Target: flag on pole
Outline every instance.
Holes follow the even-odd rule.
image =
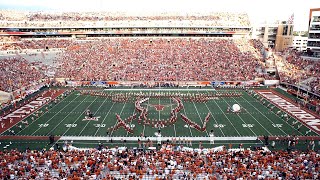
[[[294,24],[294,12],[289,18],[287,22],[287,24]]]

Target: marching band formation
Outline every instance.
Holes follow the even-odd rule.
[[[240,97],[242,94],[239,92],[217,92],[197,93],[165,92],[136,92],[114,93],[109,93],[105,92],[84,90],[80,94],[109,98],[116,103],[126,103],[134,101],[135,109],[139,114],[138,117],[136,113],[123,120],[118,113],[116,114],[117,124],[108,128],[108,132],[117,130],[122,126],[127,132],[132,134],[134,127],[131,127],[129,123],[130,123],[137,118],[138,125],[139,124],[150,126],[153,128],[164,128],[174,124],[178,118],[178,114],[184,107],[182,100],[185,102],[204,103],[208,102],[208,100],[215,99],[222,97]],[[140,106],[151,98],[158,99],[164,98],[168,98],[176,104],[175,108],[171,109],[170,116],[168,119],[154,119],[148,118],[149,111],[147,107]],[[206,130],[207,124],[211,116],[211,113],[208,113],[204,120],[202,127],[194,121],[189,119],[185,114],[180,114],[183,121],[190,127],[202,132]]]
[[[85,91],[81,91],[81,94],[86,95],[96,96],[108,98],[111,98],[113,102],[123,103],[127,103],[134,99],[135,98],[154,98],[158,99],[165,98],[170,98],[177,97],[181,98],[186,102],[195,102],[204,103],[211,99],[214,99],[222,97],[238,97],[242,96],[242,92],[215,92],[199,93],[195,93],[167,92],[135,92],[115,93],[115,94],[97,91],[83,90]]]
[[[106,130],[108,130],[108,132],[111,131],[115,131],[121,127],[123,127],[128,133],[133,134],[133,128],[131,128],[129,124],[127,123],[129,123],[134,119],[136,118],[136,114],[132,114],[134,115],[128,117],[127,119],[123,120],[121,119],[120,115],[116,114],[116,118],[118,122],[114,127],[112,126]]]

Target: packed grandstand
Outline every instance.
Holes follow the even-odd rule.
[[[244,13],[217,12],[207,13],[195,13],[191,14],[171,13],[156,14],[150,13],[149,14],[143,13],[143,15],[123,12],[122,13],[98,12],[85,12],[81,13],[75,12],[60,12],[62,13],[54,12],[29,12],[6,10],[2,10],[0,18],[2,27],[44,27],[80,27],[82,26],[93,27],[101,25],[104,26],[133,26],[133,27],[141,25],[144,27],[155,25],[160,27],[164,25],[177,26],[213,26],[228,26],[234,27],[241,26],[246,27],[250,26],[248,15]]]
[[[289,49],[276,53],[264,46],[261,41],[250,38],[250,22],[247,13],[231,13],[223,12],[207,14],[177,14],[171,13],[140,15],[121,13],[93,12],[80,13],[70,12],[30,12],[6,10],[0,10],[0,90],[3,94],[1,104],[1,133],[14,126],[6,116],[30,101],[28,98],[38,97],[38,91],[44,87],[68,89],[81,88],[97,88],[97,84],[103,88],[152,88],[161,86],[180,87],[199,86],[217,88],[237,88],[245,90],[269,86],[285,86],[288,92],[300,98],[300,100],[295,100],[299,107],[308,109],[317,118],[320,113],[320,62],[301,58],[299,53]],[[199,142],[199,148],[192,149],[185,147],[192,144],[165,141],[160,144],[149,142],[144,146],[136,142],[136,148],[124,147],[108,147],[110,144],[96,148],[73,148],[72,143],[65,142],[63,149],[53,146],[49,149],[28,149],[24,150],[6,149],[0,151],[0,179],[7,179],[65,179],[214,179],[319,179],[320,165],[319,149],[314,149],[317,137],[309,139],[307,152],[297,149],[279,150],[259,149],[249,150],[241,147],[234,149],[225,146],[218,148],[203,148]],[[270,65],[269,61],[276,68],[276,73],[266,73]],[[292,147],[297,142],[288,139],[283,145]],[[265,100],[257,98],[261,103],[265,104]],[[15,136],[15,132],[11,131],[10,137]],[[59,103],[59,99],[51,102],[55,104]],[[36,117],[44,113],[37,111]],[[266,143],[270,149],[270,143]]]

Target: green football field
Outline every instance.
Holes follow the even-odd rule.
[[[160,130],[162,137],[177,137],[177,139],[191,139],[196,142],[209,137],[210,132],[213,131],[216,140],[227,141],[255,140],[259,136],[285,136],[289,135],[308,136],[317,136],[317,134],[299,122],[292,126],[292,123],[298,121],[289,116],[289,119],[283,118],[286,112],[276,113],[280,110],[276,107],[272,110],[268,108],[269,102],[265,99],[261,101],[261,97],[257,95],[250,95],[246,91],[239,89],[226,89],[216,90],[209,88],[207,89],[118,89],[94,90],[94,92],[107,94],[111,96],[105,97],[81,94],[80,91],[74,91],[65,97],[60,96],[58,102],[45,105],[38,111],[44,111],[36,116],[35,113],[25,119],[30,123],[26,126],[20,122],[10,130],[15,131],[15,136],[47,136],[52,135],[76,140],[91,141],[101,140],[105,137],[112,138],[115,140],[132,140],[133,142],[142,135],[148,138],[156,138],[156,133]],[[194,96],[201,94],[232,93],[236,92],[241,93],[241,97],[221,97],[209,99],[207,102],[193,102],[182,100],[183,108],[178,114],[176,122],[165,127],[155,127],[142,123],[138,123],[138,117],[140,114],[135,108],[135,98],[134,94],[141,93],[151,96],[147,101],[141,103],[141,107],[148,108],[148,118],[156,123],[170,118],[170,111],[178,105],[171,98],[167,97],[155,98],[150,95],[157,94],[182,94]],[[204,132],[200,131],[191,126],[188,126],[181,118],[182,113],[195,123],[202,127],[204,120],[208,113],[212,113]],[[116,115],[117,114],[124,120],[136,113],[137,114],[135,119],[127,123],[129,127],[133,129],[133,133],[127,132],[122,126],[115,130],[111,128],[117,126],[118,122]],[[130,98],[128,102],[115,102],[109,97],[119,95],[123,95],[127,94]],[[241,113],[227,112],[227,108],[235,104],[239,104],[241,108]],[[97,119],[91,120],[86,120],[85,113],[89,109]],[[6,131],[1,135],[12,135],[10,131]],[[162,110],[157,110],[156,105],[164,106]]]
[[[216,90],[209,88],[177,89],[98,89],[84,88],[84,90],[73,91],[66,96],[61,95],[57,98],[57,102],[50,102],[23,120],[29,122],[28,126],[20,122],[0,135],[10,138],[0,140],[0,150],[15,148],[23,150],[27,147],[36,149],[49,148],[56,145],[48,143],[48,136],[53,135],[58,139],[57,144],[62,145],[65,141],[72,142],[74,146],[84,148],[95,147],[100,143],[109,146],[119,146],[138,147],[138,139],[145,141],[151,139],[155,146],[157,139],[156,133],[160,130],[163,141],[176,139],[177,144],[198,148],[200,143],[205,147],[212,147],[233,144],[236,148],[241,142],[245,148],[263,144],[262,135],[285,137],[289,135],[308,136],[309,140],[320,136],[292,117],[284,118],[285,112],[275,107],[271,111],[272,104],[257,94],[251,94],[241,89],[220,89]],[[183,107],[177,114],[177,120],[173,123],[169,124],[164,127],[150,125],[170,119],[170,111],[179,105],[171,97],[180,97]],[[139,94],[144,94],[147,99],[140,103],[141,107],[148,109],[148,119],[152,121],[148,125],[138,120],[141,113],[136,110],[135,105]],[[203,102],[195,102],[182,97],[192,97],[200,95],[224,94],[226,93],[240,93],[240,96],[210,98]],[[198,130],[181,119],[181,113],[201,128],[208,113],[212,114],[203,132]],[[112,129],[119,124],[116,114],[126,123],[127,127],[133,129],[131,134],[122,126],[117,129]],[[228,107],[232,107],[235,103],[241,106],[241,113],[227,112]],[[128,96],[127,101],[122,102],[114,101],[113,97],[120,96]],[[84,94],[84,91],[98,93],[102,93],[108,97]],[[85,117],[88,108],[95,117],[91,120]],[[286,148],[286,142],[277,141],[278,149]],[[210,144],[210,131],[214,133],[215,145]],[[307,148],[306,141],[301,141],[297,147]],[[136,114],[132,121],[128,121],[128,118]],[[158,99],[156,95],[162,95]],[[15,135],[11,134],[13,129]],[[319,148],[317,143],[316,148]]]

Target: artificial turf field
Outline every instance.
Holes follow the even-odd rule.
[[[276,107],[272,110],[266,106],[270,103],[265,99],[261,101],[258,95],[254,96],[241,89],[225,89],[215,90],[211,88],[204,89],[114,89],[98,90],[98,91],[111,94],[140,93],[173,93],[190,94],[234,92],[238,92],[242,94],[240,97],[220,97],[216,99],[211,99],[206,102],[186,102],[182,100],[184,107],[178,115],[178,119],[174,124],[164,128],[151,126],[137,123],[137,118],[128,124],[133,128],[133,134],[129,133],[122,127],[116,130],[110,130],[110,127],[117,126],[116,113],[124,120],[135,113],[139,114],[135,109],[134,101],[124,102],[113,102],[111,98],[88,95],[83,95],[78,91],[74,91],[65,97],[61,96],[56,104],[52,102],[42,107],[39,111],[43,111],[37,119],[34,114],[25,119],[30,123],[26,126],[20,122],[10,130],[15,131],[15,136],[46,136],[53,135],[61,137],[77,138],[78,142],[83,142],[81,146],[97,141],[103,137],[109,137],[115,139],[123,139],[125,140],[143,135],[147,137],[155,137],[155,133],[160,129],[162,137],[177,137],[177,139],[192,139],[196,141],[202,137],[208,137],[212,129],[217,141],[220,137],[222,142],[234,141],[245,142],[246,139],[251,142],[259,136],[285,136],[289,135],[308,136],[313,137],[318,135],[299,122],[292,127],[292,123],[296,121],[292,116],[287,122],[282,116],[286,112],[276,113],[280,110]],[[151,98],[140,105],[149,109],[148,118],[156,121],[170,118],[170,112],[176,105],[171,98]],[[211,112],[211,116],[207,124],[205,131],[201,132],[192,127],[188,126],[181,118],[180,113],[184,114],[190,119],[201,126],[207,114]],[[227,112],[227,108],[234,104],[239,104],[242,112],[238,113]],[[85,113],[88,108],[92,111],[97,120],[85,120]],[[164,110],[158,111],[153,105],[164,105]],[[8,130],[0,135],[12,135]],[[34,115],[35,121],[30,119]],[[22,125],[22,130],[17,126]]]

